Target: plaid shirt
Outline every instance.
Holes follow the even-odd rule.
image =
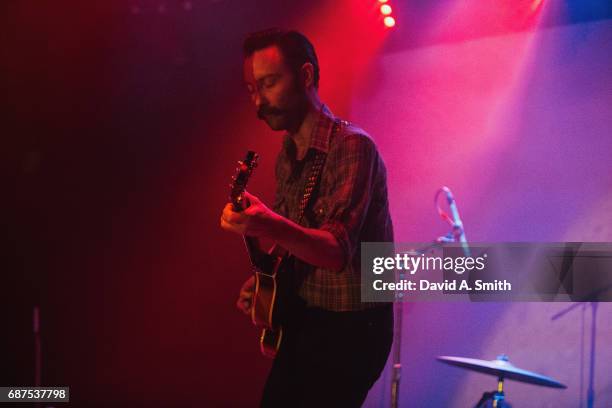
[[[349,311],[366,309],[378,304],[362,303],[360,299],[360,242],[393,242],[393,230],[387,198],[386,169],[374,143],[362,129],[346,122],[336,132],[332,132],[335,118],[328,108],[323,105],[317,124],[313,130],[306,155],[302,161],[296,160],[296,147],[292,138],[287,134],[276,162],[277,189],[275,202],[273,207],[276,212],[298,223],[300,201],[304,194],[304,189],[317,149],[327,154],[320,179],[300,224],[306,227],[328,231],[335,236],[344,253],[344,267],[339,272],[313,266],[295,258],[291,278],[299,296],[311,307],[318,307],[334,311]]]

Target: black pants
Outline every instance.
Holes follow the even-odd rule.
[[[367,395],[368,391],[381,374],[389,354],[393,338],[393,306],[389,304],[381,307],[355,312],[333,312],[315,308],[307,308],[284,325],[282,342],[265,386],[260,407],[360,407]]]

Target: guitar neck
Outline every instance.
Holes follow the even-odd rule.
[[[243,235],[243,238],[245,245],[251,264],[255,266],[260,266],[260,262],[262,255],[259,239],[255,237]],[[240,212],[245,209],[241,201],[234,201],[233,204],[234,211]]]
[[[259,266],[262,253],[260,247],[259,240],[254,237],[243,235],[244,242],[246,247],[249,258],[252,265]]]
[[[248,199],[245,199],[244,193],[250,176],[254,168],[257,164],[258,156],[254,151],[248,151],[244,160],[238,162],[237,172],[233,179],[234,181],[231,185],[231,189],[230,198],[234,211],[239,212],[243,211],[249,206]],[[258,239],[253,237],[243,236],[248,255],[253,266],[260,267],[262,258],[265,257],[260,248]]]

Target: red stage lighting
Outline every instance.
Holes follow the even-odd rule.
[[[533,12],[537,10],[540,6],[542,4],[543,0],[534,0],[531,6],[531,11]]]
[[[384,18],[384,23],[386,27],[390,28],[394,26],[395,24],[395,20],[393,17],[389,16],[388,16]]]

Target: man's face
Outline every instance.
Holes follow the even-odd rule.
[[[306,112],[306,95],[297,78],[284,61],[283,55],[277,46],[271,46],[257,51],[244,60],[244,79],[251,98],[257,109],[257,116],[266,122],[271,129],[276,130],[296,131],[303,120]]]

